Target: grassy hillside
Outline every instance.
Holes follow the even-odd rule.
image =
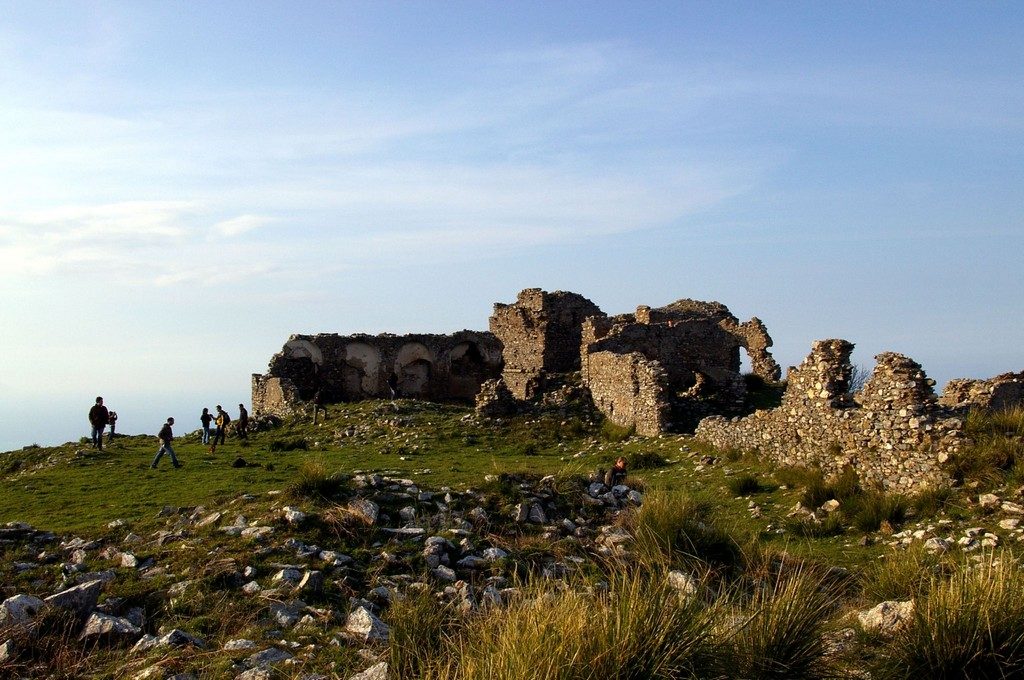
[[[333,405],[321,426],[299,419],[228,442],[212,455],[193,432],[175,440],[182,468],[148,469],[158,443],[154,436],[121,436],[99,453],[84,443],[0,453],[0,523],[25,522],[57,538],[0,526],[0,600],[22,592],[42,597],[94,576],[107,579],[97,612],[139,618],[142,632],[157,636],[179,628],[204,640],[205,648],[130,652],[106,638],[99,647],[77,643],[79,623],[46,620],[32,635],[0,624],[0,667],[27,677],[168,677],[179,671],[200,678],[233,677],[257,663],[228,644],[239,639],[295,655],[257,677],[347,677],[374,662],[389,663],[388,678],[855,677],[865,667],[877,677],[998,677],[1023,671],[1024,579],[1015,558],[1023,537],[1022,413],[971,417],[974,447],[949,464],[957,484],[906,498],[863,487],[852,471],[828,480],[814,469],[778,468],[738,451],[716,451],[682,435],[639,439],[572,406],[497,421],[479,420],[469,408],[410,401]],[[900,632],[879,633],[857,622],[856,612],[885,600],[912,600],[919,604]],[[644,492],[635,501],[591,491],[586,476],[623,455],[629,462],[628,488]],[[365,605],[391,625],[390,643],[355,641],[343,630],[347,613]],[[278,580],[284,568],[326,574],[325,584],[314,589]],[[361,497],[380,503],[381,521],[359,519]],[[532,503],[545,509],[542,519],[514,519]],[[451,556],[450,577],[430,557]],[[935,630],[946,636],[948,649],[932,649]],[[9,636],[17,655],[4,662],[4,636]],[[289,506],[302,509],[307,518],[285,521]]]

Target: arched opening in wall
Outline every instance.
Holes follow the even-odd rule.
[[[464,342],[455,346],[448,354],[450,372],[449,397],[457,399],[465,399],[472,400],[476,395],[482,383],[488,376],[486,362],[477,343]]]
[[[364,343],[351,343],[345,347],[345,359],[342,368],[342,383],[345,399],[357,399],[379,395],[381,354],[378,349]]]
[[[303,399],[311,399],[321,383],[320,377],[324,362],[321,350],[309,340],[289,340],[284,346],[280,360],[276,362],[273,373],[291,380],[298,392],[299,397]]]
[[[406,397],[423,397],[430,396],[430,384],[435,358],[432,352],[426,347],[419,343],[409,343],[401,348],[397,355],[395,363],[395,370],[398,380],[398,389],[401,396]]]
[[[432,365],[425,360],[419,359],[401,367],[398,373],[399,383],[399,394],[405,397],[416,397],[427,396],[432,369]]]

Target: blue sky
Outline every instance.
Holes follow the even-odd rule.
[[[125,432],[154,432],[168,414],[190,429],[204,405],[248,403],[249,379],[294,332],[441,332],[486,326],[491,307],[529,286],[580,291],[611,314],[686,297],[720,300],[743,320],[757,314],[770,328],[782,366],[799,363],[815,338],[844,337],[858,344],[855,360],[869,367],[880,350],[903,351],[939,381],[1022,369],[1024,265],[1024,9],[1013,3],[532,3],[8,2],[0,4],[0,407],[0,449],[86,435],[85,412],[99,393],[119,412]]]

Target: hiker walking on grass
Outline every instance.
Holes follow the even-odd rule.
[[[324,401],[322,389],[318,389],[314,395],[313,400],[313,425],[316,425],[319,412],[323,411],[324,420],[326,420],[327,415],[327,411],[324,405]]]
[[[222,444],[226,443],[226,432],[227,426],[230,422],[230,417],[223,409],[220,404],[216,406],[217,413],[215,421],[216,429],[214,434],[213,443],[210,450],[211,453],[215,453],[216,447],[218,443]]]
[[[118,416],[116,412],[111,410],[108,416],[108,423],[110,426],[109,440],[107,441],[112,441],[115,437],[116,424]]]
[[[210,443],[210,426],[214,419],[213,415],[209,413],[209,409],[204,406],[200,419],[202,426],[202,444],[207,445]]]
[[[94,404],[89,411],[88,418],[92,428],[91,435],[94,447],[102,451],[102,439],[104,430],[108,422],[109,414],[108,410],[103,404],[103,398],[98,396]]]
[[[171,444],[173,437],[172,427],[174,423],[174,417],[169,417],[157,435],[161,443],[157,453],[151,465],[151,469],[156,469],[159,461],[165,453],[169,454],[174,468],[180,468],[181,466],[177,459]]]
[[[239,417],[236,429],[238,436],[242,439],[247,439],[247,430],[249,417],[248,413],[243,404],[239,404]]]

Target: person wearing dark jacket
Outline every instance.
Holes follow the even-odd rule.
[[[102,440],[103,432],[108,422],[109,416],[108,409],[104,406],[102,397],[97,397],[95,404],[90,410],[88,416],[92,429],[91,435],[94,447],[102,451]]]
[[[209,412],[208,408],[204,407],[200,418],[202,426],[202,444],[207,445],[210,441],[210,427],[214,417]]]
[[[222,406],[218,404],[216,407],[217,414],[215,419],[216,429],[214,434],[213,443],[210,450],[211,453],[215,453],[217,444],[219,443],[224,444],[226,441],[226,433],[227,427],[231,420],[227,412],[223,410]]]
[[[239,416],[236,428],[236,432],[241,439],[247,439],[247,430],[249,417],[248,413],[243,404],[239,404]]]
[[[161,443],[157,453],[151,465],[151,469],[156,469],[159,461],[164,454],[169,453],[174,468],[180,468],[181,466],[177,459],[171,444],[173,437],[172,427],[174,423],[174,417],[169,417],[157,435]]]

